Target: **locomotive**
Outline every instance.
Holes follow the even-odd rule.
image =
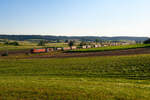
[[[31,49],[31,51],[29,52],[34,53],[44,53],[49,52],[49,48],[42,48],[38,49]]]

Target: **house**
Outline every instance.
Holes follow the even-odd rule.
[[[82,46],[83,49],[86,49],[86,46]]]
[[[87,45],[86,48],[91,48],[91,46],[89,45]]]

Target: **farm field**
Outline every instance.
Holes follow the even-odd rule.
[[[24,41],[20,41],[22,42],[19,42],[20,46],[6,45],[0,44],[0,51],[6,51],[7,49],[11,51],[20,50],[24,50],[34,48],[38,48],[51,47],[65,47],[68,45],[64,43],[48,43],[44,46],[37,46],[37,43],[28,42]]]
[[[133,45],[127,45],[113,46],[103,47],[95,48],[83,49],[71,50],[66,52],[97,52],[106,51],[119,50],[132,49],[137,48],[141,48],[150,47],[150,44],[135,44]]]
[[[62,57],[67,57],[65,56],[69,57],[84,56],[105,56],[120,55],[137,54],[145,54],[150,53],[149,46],[150,48],[150,44],[136,44],[134,45],[128,45],[116,46],[102,47],[98,48],[82,49],[71,50],[63,51],[60,53],[58,54],[60,55],[55,55],[55,57],[61,56]],[[67,44],[65,43],[49,43],[44,46],[37,46],[37,44],[26,42],[25,41],[20,43],[20,46],[2,45],[0,45],[0,55],[4,54],[8,49],[9,56],[12,55],[16,56],[17,54],[21,54],[25,55],[26,53],[30,53],[30,49],[33,48],[37,48],[54,47],[67,47]],[[43,57],[47,58],[50,57],[54,57],[50,55],[52,55],[58,53],[56,52],[57,53],[50,52],[49,54],[42,56],[42,54],[39,54]],[[32,56],[31,54],[30,56]],[[85,54],[82,54],[83,53]]]
[[[121,56],[90,57],[76,58],[61,58],[45,59],[47,58],[39,59],[0,59],[0,91],[0,99],[5,100],[34,100],[32,99],[39,100],[49,100],[47,99],[54,100],[91,100],[149,100],[150,96],[150,67],[150,54],[141,54],[143,55]]]

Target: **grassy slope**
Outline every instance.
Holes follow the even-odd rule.
[[[84,49],[72,50],[66,52],[97,52],[104,51],[117,50],[130,49],[137,48],[150,47],[150,44],[138,44],[134,45],[128,45],[114,46],[105,47],[95,48]]]
[[[55,100],[70,100],[70,99],[74,100],[78,99],[79,100],[134,100],[149,100],[150,96],[150,83],[149,79],[150,73],[150,65],[149,58],[150,60],[150,55],[140,55],[136,56],[130,56],[108,57],[92,57],[81,58],[49,59],[23,59],[17,60],[13,59],[0,59],[0,90],[4,90],[0,92],[0,99],[20,99],[31,100],[35,99],[44,100],[50,99]],[[147,79],[145,80],[136,80],[138,79]]]
[[[63,43],[49,43],[44,46],[37,46],[37,43],[33,43],[27,42],[23,41],[25,42],[20,42],[20,46],[16,46],[8,45],[9,46],[1,44],[0,45],[0,51],[4,51],[8,49],[9,50],[22,50],[27,49],[36,48],[49,47],[64,47],[69,46],[67,44]]]

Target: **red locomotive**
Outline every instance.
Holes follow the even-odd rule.
[[[39,49],[31,49],[31,53],[44,53],[49,52],[49,49],[47,48],[41,48]]]

